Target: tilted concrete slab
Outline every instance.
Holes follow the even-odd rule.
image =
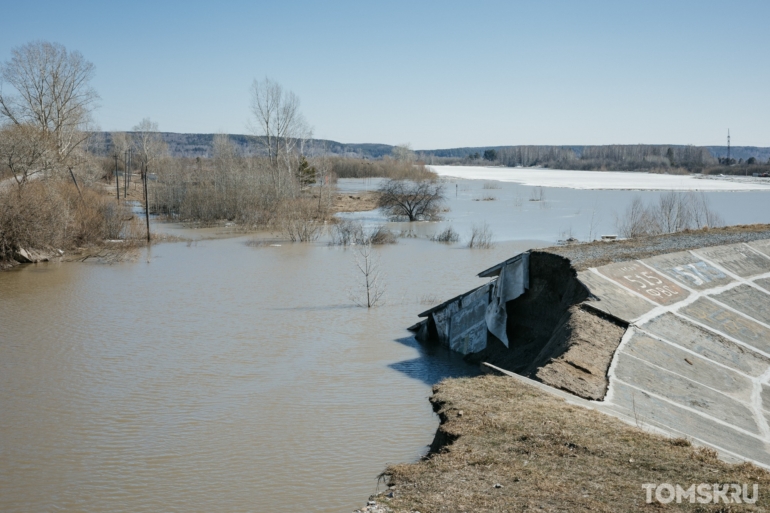
[[[578,272],[578,279],[587,287],[589,291],[598,300],[588,300],[586,304],[605,313],[630,323],[651,311],[656,306],[613,282],[607,280],[595,273],[590,271]]]
[[[702,290],[728,284],[733,280],[723,272],[689,252],[681,252],[670,254],[662,255],[646,259],[642,262],[693,289]]]
[[[592,306],[605,304],[605,310],[620,311],[631,324],[616,352],[609,370],[609,389],[604,401],[595,402],[601,410],[634,419],[636,423],[655,427],[674,436],[684,436],[717,449],[722,454],[749,461],[770,468],[770,241],[757,241],[750,244],[737,244],[707,248],[603,266],[577,275],[598,299],[591,302]],[[618,286],[633,295],[633,299],[618,292]]]
[[[685,350],[673,344],[667,343],[635,330],[633,335],[621,352],[621,356],[629,356],[633,358],[635,364],[640,361],[654,366],[661,371],[667,371],[657,373],[662,381],[670,381],[676,376],[697,385],[703,385],[703,389],[709,388],[722,394],[744,402],[750,402],[753,389],[752,382],[750,378],[706,358]],[[634,385],[634,381],[622,379],[628,383]]]
[[[770,278],[760,278],[762,279],[758,279],[754,280],[754,283],[758,286],[762,288],[767,291],[770,291]]]
[[[679,309],[678,313],[717,333],[742,343],[765,354],[770,356],[770,329],[761,325],[755,321],[730,310],[709,298],[702,297],[692,304]]]
[[[770,325],[770,305],[767,301],[768,293],[747,285],[742,284],[713,297],[714,300],[767,325]]]
[[[760,240],[754,241],[748,243],[750,247],[770,257],[770,240]]]
[[[668,278],[649,267],[638,261],[633,261],[607,265],[597,269],[598,273],[614,282],[646,299],[661,305],[670,305],[678,302],[688,297],[690,293]]]
[[[731,245],[711,247],[697,250],[692,253],[706,258],[740,277],[748,277],[770,272],[770,259],[754,250],[747,244],[735,244]]]
[[[770,366],[770,358],[706,329],[699,326],[678,315],[670,313],[665,313],[645,323],[643,331],[700,356],[751,377],[760,377]]]

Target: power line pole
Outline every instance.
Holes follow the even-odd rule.
[[[116,197],[119,203],[119,193],[120,189],[119,187],[118,166],[118,155],[116,152],[114,156],[115,162],[115,168],[116,188]]]
[[[146,221],[147,237],[147,241],[149,245],[151,239],[150,234],[149,210],[148,193],[148,168],[146,164],[144,166],[143,180],[144,188],[145,212]]]
[[[730,155],[731,153],[730,140],[730,132],[728,128],[727,143],[727,164],[729,167],[731,163],[731,159]]]

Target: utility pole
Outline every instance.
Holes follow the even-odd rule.
[[[731,164],[731,160],[730,153],[731,155],[730,138],[730,132],[728,128],[727,143],[727,165],[730,166]]]
[[[147,237],[147,241],[149,245],[151,239],[150,234],[149,210],[148,195],[148,168],[146,164],[144,166],[143,180],[144,186],[145,214],[146,220]]]
[[[126,152],[125,166],[124,175],[124,198],[127,198],[129,181],[130,181],[130,173],[132,152],[130,147]]]
[[[116,189],[116,196],[118,203],[119,201],[119,193],[120,189],[119,187],[118,166],[118,155],[116,152],[114,156],[115,162],[115,167]]]
[[[128,169],[128,158],[129,150],[126,150],[124,154],[124,199],[127,198],[126,174]]]

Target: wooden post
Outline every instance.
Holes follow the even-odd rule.
[[[68,167],[69,171],[73,181],[78,191],[81,201],[85,201],[83,199],[82,193],[78,184],[76,180],[75,176],[73,172],[72,167]]]
[[[145,164],[144,169],[143,179],[144,185],[145,213],[146,221],[147,237],[147,241],[149,245],[150,242],[150,230],[149,213],[148,190],[148,168]]]
[[[115,160],[115,168],[116,188],[116,197],[119,203],[119,193],[120,189],[119,188],[118,167],[118,157],[117,152],[114,156]]]

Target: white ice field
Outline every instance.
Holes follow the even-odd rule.
[[[471,166],[427,166],[440,176],[449,177],[519,183],[525,185],[534,186],[600,190],[658,190],[695,191],[735,191],[770,190],[770,180],[765,179],[766,184],[753,181],[740,181],[740,178],[726,177],[701,177],[697,175],[670,175],[635,172],[558,170],[541,168],[514,168]]]

